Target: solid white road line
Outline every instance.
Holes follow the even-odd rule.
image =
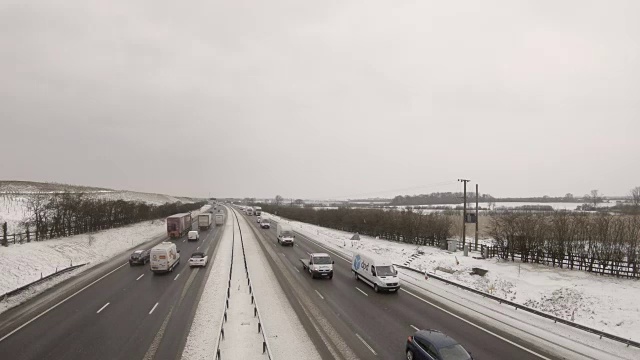
[[[154,309],[155,310],[159,303],[156,303],[153,307],[149,313],[149,315],[153,313]]]
[[[318,295],[320,298],[324,300],[324,298],[320,293],[320,291],[319,293],[316,289],[315,291]]]
[[[17,328],[0,339],[0,342],[4,340],[16,332],[20,330],[32,322],[36,320],[47,313],[60,305],[78,294],[93,285],[106,277],[116,271],[128,264],[127,262],[108,273],[84,287],[68,297],[62,300],[53,306],[49,308]]]
[[[357,334],[355,334],[358,338],[373,354],[377,356],[377,354],[372,347],[368,345],[360,335],[356,333]]]
[[[110,304],[109,302],[107,303],[96,312],[98,314]]]
[[[507,339],[493,332],[478,325],[455,314],[435,304],[430,302],[411,292],[401,288],[401,290],[418,299],[446,313],[457,318],[466,323],[479,329],[500,339],[527,352],[536,356],[542,359],[552,360],[548,358]]]
[[[143,274],[139,276],[136,280],[137,281],[145,275]]]
[[[174,279],[174,281],[177,280],[180,275],[179,273]]]
[[[355,287],[356,289],[366,296],[368,296],[368,294],[362,290],[357,287]]]
[[[420,329],[413,325],[410,325],[410,327],[411,327],[417,331],[420,331]]]

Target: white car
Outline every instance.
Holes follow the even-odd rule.
[[[259,215],[257,218],[257,223],[261,223],[261,218]]]
[[[204,252],[194,252],[191,256],[189,260],[189,265],[190,267],[199,266],[205,267],[207,265],[208,261],[208,256],[205,255]]]

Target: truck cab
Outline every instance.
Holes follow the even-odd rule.
[[[314,279],[317,277],[323,278],[327,278],[332,279],[333,275],[333,264],[335,263],[328,254],[324,253],[311,253],[308,259],[300,259],[303,265],[303,269],[308,271]]]

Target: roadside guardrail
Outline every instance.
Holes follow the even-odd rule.
[[[632,340],[623,338],[619,336],[608,333],[567,320],[561,318],[532,308],[489,294],[484,292],[443,278],[431,273],[426,273],[429,277],[457,287],[496,301],[501,304],[503,303],[513,307],[517,310],[520,309],[554,321],[554,323],[561,323],[599,336],[601,340],[604,337],[627,345],[627,347],[632,346],[640,348],[640,343]],[[414,268],[398,264],[393,265],[397,267],[425,275],[425,272]]]
[[[5,300],[9,297],[16,295],[32,286],[42,283],[54,277],[62,274],[76,269],[86,265],[87,263],[76,265],[72,265],[63,269],[59,270],[58,269],[53,273],[47,276],[43,277],[41,272],[41,278],[37,280],[18,288],[8,292],[0,296],[0,301]]]

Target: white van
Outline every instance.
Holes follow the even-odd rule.
[[[376,259],[360,253],[354,253],[352,261],[352,271],[354,274],[356,280],[360,279],[364,282],[373,287],[374,291],[378,292],[383,290],[392,292],[396,292],[400,287],[400,282],[397,271],[391,262],[387,260]]]
[[[198,241],[199,239],[199,232],[194,230],[188,232],[188,241]]]
[[[282,245],[289,245],[293,246],[295,237],[292,227],[288,224],[284,224],[278,223],[277,226],[277,242]]]
[[[162,242],[156,246],[151,249],[150,256],[150,263],[151,269],[154,273],[169,272],[173,271],[175,267],[179,264],[180,258],[180,250],[178,250],[175,244],[171,242]]]

